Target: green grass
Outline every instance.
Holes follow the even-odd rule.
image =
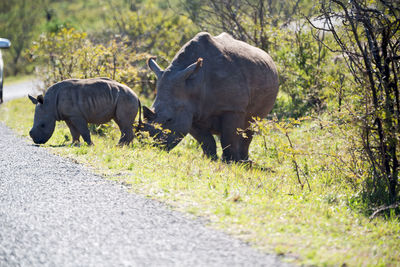
[[[27,75],[23,75],[11,76],[5,76],[4,79],[4,85],[9,85],[24,81],[31,80],[35,78],[35,75],[31,74]]]
[[[252,159],[257,163],[253,167],[237,164],[225,164],[219,161],[211,161],[203,157],[201,150],[193,139],[187,137],[179,146],[169,153],[161,151],[151,146],[146,139],[140,142],[136,139],[131,146],[121,148],[116,146],[120,134],[114,124],[106,136],[93,135],[94,146],[71,147],[69,131],[64,123],[58,123],[55,134],[44,147],[55,153],[75,160],[90,167],[94,171],[108,178],[126,184],[133,191],[146,196],[166,202],[176,209],[206,218],[210,225],[251,243],[264,251],[288,256],[289,260],[302,264],[324,266],[338,266],[344,264],[351,266],[398,266],[400,261],[400,222],[394,218],[377,218],[371,221],[358,210],[357,197],[360,193],[360,182],[356,175],[351,176],[347,170],[336,165],[350,158],[345,152],[346,140],[329,131],[316,122],[310,121],[292,129],[290,136],[296,148],[296,161],[301,169],[300,177],[304,182],[307,176],[312,191],[308,190],[306,185],[302,190],[297,180],[290,152],[279,151],[286,144],[279,132],[271,130],[269,136],[257,136],[252,144],[250,154]],[[26,99],[19,99],[7,103],[0,108],[0,119],[22,136],[26,136],[32,124],[34,106]],[[334,162],[330,155],[340,157],[341,161]]]

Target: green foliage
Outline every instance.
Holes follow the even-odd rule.
[[[333,21],[339,21],[346,20],[344,24],[328,23],[328,30],[337,44],[337,50],[341,51],[348,64],[348,69],[355,82],[355,86],[345,89],[353,96],[354,102],[350,116],[359,130],[360,146],[364,150],[363,160],[368,163],[369,175],[366,185],[370,203],[377,205],[397,204],[398,196],[400,191],[398,178],[400,169],[400,100],[399,96],[400,74],[397,54],[400,47],[399,41],[400,31],[400,6],[398,2],[384,1],[360,1],[325,0],[320,2],[320,11],[323,18]]]
[[[44,17],[41,12],[42,10],[36,7],[44,4],[45,0],[33,1],[17,0],[0,1],[0,37],[9,39],[12,43],[11,47],[7,51],[3,51],[5,71],[6,75],[14,75],[27,72],[29,69],[32,70],[31,66],[26,66],[27,63],[24,57],[25,51],[30,45],[30,43],[34,37],[39,31],[39,27],[42,22]]]
[[[108,1],[111,20],[109,22],[110,26],[120,35],[128,38],[133,48],[138,52],[147,52],[157,56],[166,62],[172,59],[173,57],[183,44],[193,37],[196,32],[193,24],[187,17],[175,14],[172,10],[168,9],[162,1],[158,2],[148,1],[131,1],[130,7],[126,1]]]
[[[64,28],[56,33],[52,33],[42,34],[37,42],[34,43],[30,50],[31,58],[42,66],[39,70],[39,74],[47,87],[62,80],[72,78],[80,78],[107,77],[126,84],[139,93],[146,89],[141,86],[140,69],[136,66],[144,65],[147,54],[138,54],[125,44],[123,40],[112,39],[107,45],[96,44],[89,40],[86,33],[79,32],[72,28]]]
[[[321,189],[313,188],[313,180],[318,176],[319,182],[327,186],[336,186],[340,184],[341,187],[353,190],[354,194],[352,197],[359,196],[363,189],[363,183],[366,173],[365,168],[365,164],[361,159],[359,150],[357,150],[357,133],[349,122],[344,121],[344,114],[339,114],[337,118],[309,117],[305,117],[297,119],[284,119],[260,120],[258,117],[252,125],[252,128],[262,141],[260,145],[262,150],[253,151],[257,154],[256,158],[260,158],[264,162],[274,166],[280,165],[291,166],[291,172],[294,179],[293,182],[297,183],[301,190],[307,189],[310,191]],[[361,202],[360,205],[352,207],[361,212],[370,213]]]
[[[307,151],[302,151],[296,148],[293,143],[291,139],[290,135],[294,128],[300,125],[301,121],[305,120],[308,118],[293,119],[291,118],[286,121],[278,121],[277,117],[272,120],[264,122],[259,118],[257,118],[252,126],[253,131],[257,133],[263,137],[264,143],[264,149],[267,150],[267,146],[266,137],[271,135],[272,131],[276,131],[285,137],[286,142],[282,142],[282,140],[273,143],[276,155],[277,155],[277,161],[281,163],[282,154],[289,157],[293,164],[293,168],[296,174],[297,180],[302,190],[304,187],[305,183],[307,183],[308,188],[311,192],[311,188],[307,176],[309,175],[307,162],[304,167],[304,172],[301,168],[296,157],[301,153],[306,155]],[[300,172],[305,179],[302,182],[301,176]]]
[[[277,113],[278,117],[293,117],[297,118],[315,112],[319,114],[328,108],[331,110],[336,108],[342,104],[344,96],[343,93],[338,99],[337,95],[346,82],[343,67],[343,61],[335,60],[334,55],[313,38],[312,31],[303,24],[295,26],[297,30],[281,30],[277,28],[271,30],[270,39],[274,49],[270,52],[276,62],[280,77],[280,93],[277,104],[273,112]]]
[[[269,31],[272,28],[288,24],[299,19],[299,14],[305,14],[310,15],[313,3],[309,0],[298,1],[282,0],[233,0],[228,2],[223,0],[194,0],[180,0],[176,5],[178,9],[183,9],[188,15],[200,28],[205,29],[215,34],[225,31],[239,39],[252,44],[265,50],[270,51]]]
[[[78,0],[43,0],[47,2],[43,7],[43,13],[46,17],[46,21],[42,25],[41,29],[45,32],[56,32],[66,27],[67,28],[73,27],[79,31],[90,33],[91,36],[97,35],[102,35],[107,33],[106,16],[107,11],[105,7],[105,0],[88,0],[84,1]]]
[[[195,28],[191,21],[187,18],[176,14],[166,6],[163,1],[129,1],[108,1],[107,4],[108,17],[107,22],[111,31],[124,38],[131,49],[137,53],[146,53],[157,56],[162,65],[168,65],[170,61],[183,44],[195,35]],[[150,97],[154,96],[155,92],[156,83],[154,74],[146,69],[139,73],[141,81],[143,95]]]

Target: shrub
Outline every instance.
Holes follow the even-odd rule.
[[[282,119],[274,118],[270,120],[261,120],[257,118],[252,124],[252,128],[262,141],[253,152],[258,160],[257,164],[272,166],[276,168],[284,168],[289,177],[293,177],[293,184],[298,184],[298,191],[312,191],[318,193],[325,192],[326,187],[341,191],[341,194],[346,195],[348,207],[364,213],[370,213],[370,209],[362,199],[367,177],[367,163],[361,158],[362,151],[359,147],[357,132],[351,123],[346,120],[347,114],[343,113],[337,113],[335,115],[316,117],[304,117],[297,119]],[[260,161],[262,158],[265,162]]]
[[[73,78],[107,77],[127,85],[138,93],[143,93],[149,88],[141,86],[147,77],[143,67],[148,54],[142,53],[136,53],[132,48],[125,44],[125,40],[120,38],[112,39],[106,44],[96,44],[89,39],[86,33],[79,32],[72,28],[62,28],[59,32],[42,34],[37,42],[34,43],[30,50],[31,59],[38,63],[37,72],[38,76],[44,81],[45,88],[53,84],[62,80]]]
[[[316,28],[327,32],[332,35],[348,65],[348,70],[352,75],[357,86],[348,89],[353,96],[355,103],[355,107],[352,118],[357,124],[360,134],[360,139],[364,153],[363,158],[368,163],[370,178],[367,182],[366,188],[368,192],[367,200],[374,204],[400,206],[397,202],[400,190],[398,178],[400,167],[400,134],[399,61],[398,52],[400,47],[399,43],[400,25],[400,7],[398,3],[382,0],[373,2],[357,0],[353,1],[333,0],[320,0],[320,7],[321,17],[327,21],[327,29]]]

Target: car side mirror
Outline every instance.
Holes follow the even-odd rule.
[[[7,39],[3,38],[0,38],[0,47],[1,49],[5,48],[9,48],[11,46],[11,42]]]

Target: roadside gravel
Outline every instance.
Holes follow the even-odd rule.
[[[33,145],[25,139],[18,137],[0,122],[0,266],[286,266],[276,256],[260,253],[246,244],[220,232],[207,228],[201,221],[191,219],[179,212],[172,211],[162,203],[128,192],[124,186],[105,179],[90,172],[82,166],[64,158],[51,154],[45,149]]]

